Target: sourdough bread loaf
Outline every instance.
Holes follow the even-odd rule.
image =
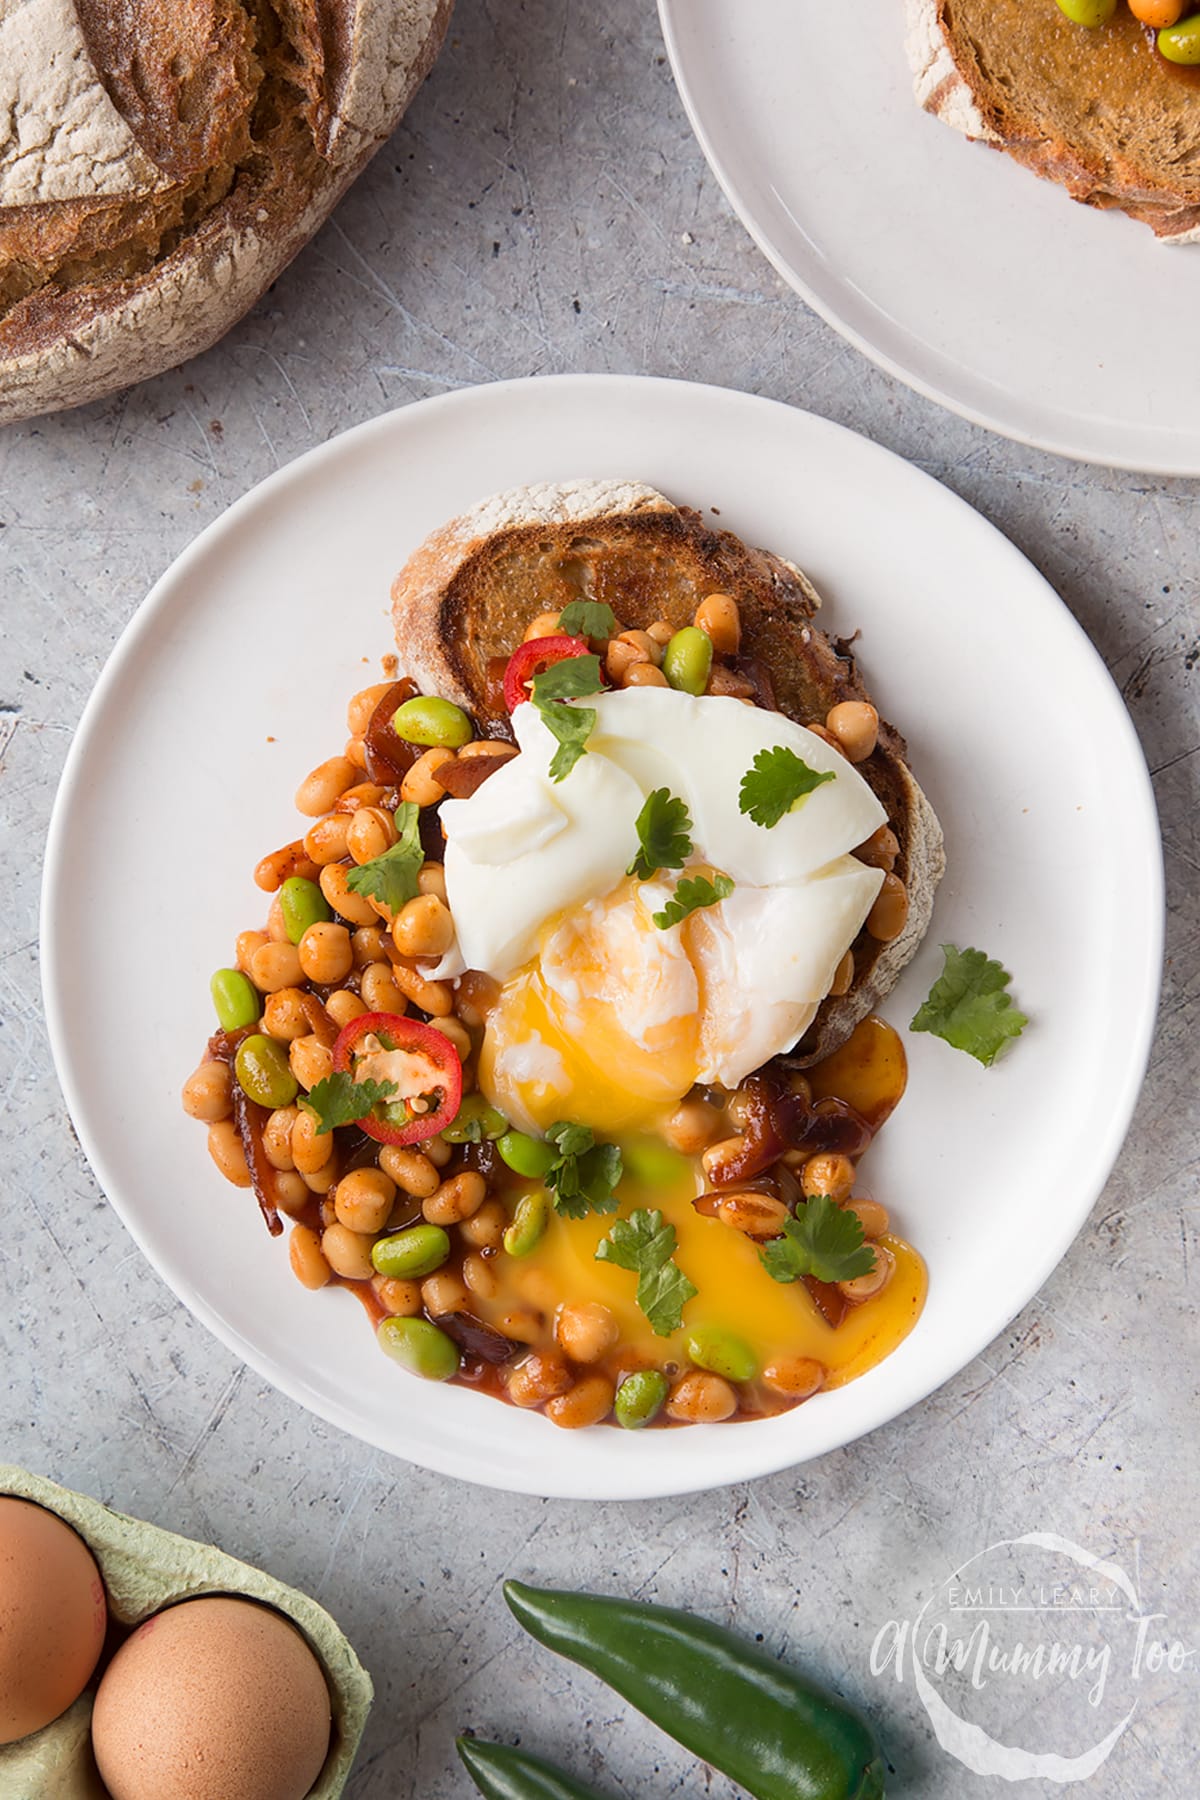
[[[87,402],[169,368],[208,347],[259,297],[322,222],[344,189],[395,126],[438,52],[453,0],[0,0],[0,421]]]

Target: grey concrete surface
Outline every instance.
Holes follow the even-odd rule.
[[[880,1722],[901,1796],[959,1800],[1011,1791],[1004,1779],[971,1775],[940,1747],[912,1685],[872,1675],[869,1648],[887,1619],[909,1617],[957,1565],[999,1539],[1053,1531],[1120,1565],[1139,1581],[1151,1638],[1199,1648],[1195,1317],[1200,851],[1199,484],[1091,470],[1001,441],[920,399],[861,359],[779,282],[730,212],[695,145],[669,75],[651,7],[631,0],[460,0],[449,45],[401,131],[274,290],[209,356],[109,403],[10,429],[0,439],[0,785],[6,897],[0,927],[0,1044],[5,1154],[0,1306],[4,1391],[0,1453],[180,1531],[212,1539],[309,1590],[336,1612],[376,1676],[379,1702],[350,1792],[355,1800],[463,1796],[450,1741],[462,1726],[522,1737],[618,1796],[729,1791],[586,1678],[520,1644],[497,1594],[504,1573],[628,1590],[732,1620],[862,1699]],[[381,410],[464,383],[570,369],[655,372],[742,387],[811,408],[873,437],[943,480],[1011,536],[1052,581],[1101,650],[1132,711],[1154,778],[1166,844],[1170,917],[1161,1024],[1133,1130],[1102,1201],[1053,1278],[1000,1341],[923,1406],[845,1452],[747,1488],[656,1504],[588,1506],[492,1495],[421,1473],[340,1436],[265,1387],[192,1320],[143,1260],[105,1203],[73,1140],[41,1028],[36,936],[40,852],[64,754],[90,686],[146,588],[201,527],[280,462]],[[1195,1792],[1196,1654],[1179,1670],[1142,1671],[1134,1719],[1086,1789],[1098,1799]],[[1072,1754],[1119,1720],[1110,1703],[1080,1716],[1077,1693],[1061,1680],[1030,1690],[1027,1717],[991,1716],[1015,1740]],[[1047,1778],[1019,1791],[1060,1793]]]

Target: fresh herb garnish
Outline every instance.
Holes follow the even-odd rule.
[[[611,638],[616,629],[616,618],[613,610],[609,604],[585,600],[578,600],[569,603],[561,612],[558,630],[564,634],[598,640]]]
[[[425,858],[421,843],[419,808],[414,802],[403,802],[393,815],[399,836],[397,843],[379,856],[349,871],[346,878],[347,889],[377,899],[394,914],[419,893],[418,877]]]
[[[648,880],[659,870],[681,868],[693,848],[690,838],[692,823],[686,803],[663,787],[649,793],[635,823],[640,847],[626,874]]]
[[[532,698],[545,724],[558,741],[559,747],[551,761],[549,771],[552,781],[559,782],[567,776],[585,751],[587,739],[598,721],[595,708],[570,706],[565,701],[601,692],[600,663],[596,655],[564,658],[536,676],[532,688]]]
[[[751,769],[743,776],[739,791],[739,811],[750,816],[754,823],[766,828],[773,827],[802,799],[821,785],[836,779],[832,771],[818,772],[805,763],[801,757],[788,747],[779,746],[759,752],[754,758]]]
[[[638,1274],[636,1301],[657,1336],[668,1336],[682,1326],[682,1309],[699,1291],[672,1260],[676,1242],[675,1226],[665,1222],[660,1209],[636,1209],[625,1219],[617,1220],[597,1247],[595,1259],[610,1262]]]
[[[368,1078],[357,1082],[349,1072],[335,1072],[315,1084],[308,1094],[300,1098],[299,1104],[316,1117],[318,1133],[326,1133],[357,1122],[372,1112],[375,1106],[387,1100],[398,1091],[393,1081],[379,1081]]]
[[[556,1150],[555,1160],[544,1178],[546,1187],[553,1192],[555,1209],[566,1217],[581,1218],[592,1212],[603,1214],[615,1211],[617,1204],[615,1189],[622,1176],[622,1156],[617,1144],[597,1143],[590,1128],[560,1120],[548,1129],[546,1137]]]
[[[1008,1041],[1020,1036],[1029,1018],[1017,1009],[1006,990],[1012,978],[1002,965],[975,948],[960,949],[953,945],[942,945],[945,968],[909,1025],[912,1031],[929,1032],[979,1060],[985,1067],[992,1065]]]
[[[726,875],[718,873],[712,880],[702,875],[684,878],[677,884],[673,897],[662,910],[652,915],[654,924],[660,929],[667,929],[679,923],[694,911],[712,906],[729,897],[734,892],[735,882]]]
[[[875,1267],[875,1251],[865,1243],[862,1222],[855,1213],[836,1204],[826,1195],[811,1196],[797,1208],[796,1215],[784,1221],[783,1235],[767,1243],[760,1255],[768,1274],[778,1282],[787,1283],[808,1275],[829,1283],[849,1280],[868,1273]]]
[[[546,703],[578,698],[598,694],[602,688],[599,657],[595,655],[566,656],[535,676],[532,687],[532,697],[535,704],[542,706]]]

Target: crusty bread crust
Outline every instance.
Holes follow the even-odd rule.
[[[905,0],[908,29],[906,43],[918,105],[971,139],[984,141],[1005,151],[1033,173],[1064,186],[1076,200],[1100,209],[1120,210],[1150,227],[1161,241],[1177,245],[1200,242],[1200,212],[1194,178],[1187,184],[1168,168],[1149,169],[1114,145],[1103,159],[1070,132],[1069,118],[1058,126],[1022,107],[1022,93],[989,80],[968,34],[954,14],[953,0]],[[1027,21],[1030,51],[1035,54],[1036,16]],[[1117,25],[1129,37],[1133,22],[1121,21]],[[1092,96],[1083,94],[1080,107],[1092,109]],[[1069,110],[1070,95],[1062,96]],[[1130,41],[1141,50],[1135,35]]]
[[[737,599],[742,619],[742,651],[768,675],[780,710],[802,724],[819,722],[838,701],[868,698],[847,643],[833,643],[811,623],[822,602],[809,581],[794,565],[707,525],[698,514],[633,481],[579,481],[517,489],[490,498],[431,534],[399,573],[391,589],[399,667],[426,691],[454,699],[486,727],[498,720],[491,664],[513,653],[532,617],[584,596],[608,601],[626,629],[643,628],[660,618],[677,627],[690,622],[700,598],[717,590]],[[826,999],[794,1058],[806,1064],[832,1052],[890,991],[927,930],[944,864],[943,836],[933,811],[907,765],[905,741],[884,721],[876,752],[858,768],[882,802],[901,845],[895,871],[908,889],[910,907],[905,931],[888,945],[862,934],[855,947],[855,981],[848,995]]]

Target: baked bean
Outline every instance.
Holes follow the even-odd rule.
[[[318,1214],[321,1229],[324,1229],[336,1223],[336,1211],[331,1194],[327,1192],[319,1199]],[[310,1178],[306,1176],[302,1178],[307,1186]]]
[[[581,1380],[566,1393],[550,1399],[545,1406],[546,1416],[557,1426],[564,1429],[578,1429],[597,1424],[605,1418],[612,1409],[615,1393],[614,1383],[606,1375],[594,1373]]]
[[[431,1223],[443,1226],[458,1224],[476,1212],[486,1197],[487,1185],[483,1176],[475,1170],[466,1170],[442,1182],[433,1194],[424,1199],[422,1209],[425,1218]]]
[[[637,629],[620,633],[613,641],[626,644],[644,651],[649,660],[657,666],[661,664],[665,647],[647,632]]]
[[[333,1073],[332,1050],[321,1042],[314,1033],[293,1040],[289,1049],[289,1064],[293,1075],[306,1091],[310,1090]]]
[[[788,1215],[788,1209],[784,1202],[774,1196],[752,1190],[725,1193],[720,1199],[717,1214],[722,1223],[755,1239],[767,1239],[780,1235]]]
[[[330,986],[345,979],[353,967],[353,955],[349,931],[345,925],[327,921],[320,921],[309,926],[297,946],[303,972],[309,981],[319,986]]]
[[[664,649],[674,634],[674,629],[667,621],[659,620],[647,627],[647,635],[657,644]]]
[[[653,660],[648,650],[639,645],[624,638],[615,638],[609,641],[605,657],[605,671],[611,683],[624,686],[630,670],[636,665],[649,665]],[[661,660],[662,646],[656,646]]]
[[[849,948],[840,960],[834,975],[829,991],[832,996],[838,997],[846,994],[853,985],[855,965],[853,951]]]
[[[331,1157],[334,1147],[332,1134],[319,1131],[315,1115],[305,1107],[296,1107],[296,1116],[292,1128],[290,1146],[294,1167],[304,1175],[313,1174],[325,1167]]]
[[[397,988],[417,1007],[435,1019],[447,1018],[453,1010],[453,994],[449,985],[441,981],[430,981],[406,960],[401,960],[392,966],[392,978]]]
[[[361,1016],[369,1010],[358,995],[347,989],[340,989],[329,995],[325,1002],[326,1011],[340,1030],[353,1019]]]
[[[201,1064],[186,1081],[182,1090],[182,1102],[185,1113],[191,1118],[209,1123],[215,1123],[228,1118],[232,1108],[232,1076],[228,1064],[215,1060]]]
[[[236,966],[249,976],[250,963],[253,955],[269,941],[267,933],[263,931],[247,930],[240,933],[236,939],[235,956]]]
[[[546,637],[560,635],[560,623],[561,613],[546,611],[536,616],[525,630],[523,641],[527,642]]]
[[[857,764],[867,759],[875,750],[878,738],[879,716],[874,706],[867,702],[846,701],[835,704],[826,715],[825,725],[851,762]]]
[[[445,790],[436,779],[436,771],[441,765],[454,759],[454,752],[448,748],[439,746],[427,749],[407,770],[401,782],[400,793],[402,801],[413,803],[422,808],[434,805],[444,796]]]
[[[664,1135],[671,1146],[685,1155],[697,1154],[713,1142],[720,1127],[720,1116],[716,1108],[699,1098],[681,1103],[664,1127]]]
[[[208,1149],[214,1163],[227,1180],[239,1188],[247,1188],[252,1185],[251,1176],[238,1130],[231,1118],[210,1123],[208,1134]]]
[[[855,1178],[855,1166],[849,1157],[838,1153],[823,1153],[810,1157],[804,1164],[801,1182],[805,1197],[823,1195],[836,1200],[848,1197],[852,1190]]]
[[[263,857],[256,866],[254,873],[255,884],[265,891],[274,893],[282,886],[283,881],[294,875],[312,879],[314,874],[302,840],[298,839]]]
[[[288,1043],[311,1031],[303,1005],[303,994],[301,988],[289,986],[267,995],[263,1012],[263,1021],[266,1032],[275,1039]]]
[[[720,1185],[722,1172],[727,1165],[743,1154],[744,1140],[741,1136],[732,1136],[720,1140],[712,1144],[704,1151],[701,1159],[704,1171],[710,1181]]]
[[[371,964],[362,971],[360,986],[361,995],[369,1010],[388,1012],[403,1015],[407,1009],[407,1003],[394,978],[391,965],[385,961]]]
[[[715,593],[706,597],[697,609],[693,621],[696,627],[706,633],[712,641],[715,652],[719,655],[735,655],[740,647],[741,635],[740,610],[736,601],[729,594]]]
[[[494,1298],[499,1288],[499,1281],[491,1262],[478,1252],[472,1252],[465,1257],[462,1266],[462,1276],[469,1290],[478,1298],[486,1300]]]
[[[302,1217],[310,1202],[310,1195],[304,1178],[294,1171],[277,1171],[274,1182],[275,1199],[279,1210],[290,1217]]]
[[[371,1239],[350,1229],[338,1220],[326,1227],[321,1237],[321,1250],[334,1273],[348,1280],[359,1281],[370,1280],[374,1273],[371,1257]]]
[[[824,1384],[826,1373],[824,1365],[813,1359],[800,1356],[779,1357],[767,1364],[762,1371],[761,1378],[764,1384],[774,1392],[796,1401],[803,1401],[817,1392]]]
[[[1183,15],[1188,0],[1129,0],[1130,10],[1139,21],[1157,30],[1171,27],[1178,22]]]
[[[319,872],[319,885],[326,900],[334,912],[353,926],[368,928],[375,926],[377,915],[366,897],[348,888],[349,869],[341,861],[326,864]]]
[[[894,1274],[895,1261],[890,1249],[877,1243],[874,1247],[875,1261],[873,1268],[863,1275],[837,1283],[844,1299],[853,1304],[862,1302],[874,1297],[884,1289]]]
[[[442,863],[427,860],[423,865],[418,876],[418,885],[420,893],[424,895],[433,895],[445,903],[447,898],[447,893],[444,867]]]
[[[453,1156],[453,1147],[440,1135],[428,1140],[418,1143],[417,1148],[439,1169],[447,1165]]]
[[[607,1306],[596,1302],[568,1304],[560,1308],[556,1324],[556,1336],[561,1347],[574,1362],[586,1364],[596,1362],[617,1343],[619,1331],[616,1319]]]
[[[353,736],[361,736],[365,734],[376,709],[390,691],[392,683],[382,682],[367,687],[355,694],[347,706],[347,727]]]
[[[267,938],[269,943],[291,943],[291,938],[281,899],[278,894],[273,900],[268,910],[267,925]]]
[[[395,1277],[375,1275],[371,1284],[380,1303],[389,1315],[413,1317],[422,1311],[421,1287],[419,1281]]]
[[[351,1170],[341,1178],[333,1195],[337,1220],[352,1231],[372,1236],[381,1232],[388,1223],[396,1193],[395,1184],[381,1168],[362,1167]]]
[[[470,1310],[470,1294],[461,1277],[451,1270],[441,1269],[426,1277],[421,1284],[421,1295],[424,1308],[433,1318]]]
[[[542,1335],[543,1327],[541,1317],[529,1308],[511,1307],[493,1316],[490,1322],[506,1337],[515,1342],[533,1345]]]
[[[451,1016],[438,1020],[437,1029],[451,1041],[459,1055],[461,1060],[465,1062],[471,1055],[474,1048],[470,1034],[458,1018]]]
[[[351,941],[355,966],[362,970],[373,963],[386,962],[386,945],[388,933],[385,928],[377,923],[357,929],[353,934]],[[376,921],[378,916],[372,908],[372,918]]]
[[[879,941],[890,942],[899,937],[905,928],[909,910],[909,900],[906,888],[896,875],[889,872],[884,875],[884,883],[866,919],[866,931]]]
[[[636,662],[628,668],[621,683],[623,687],[636,686],[651,686],[666,687],[670,685],[662,669],[649,662]]]
[[[303,1171],[302,1177],[310,1192],[322,1197],[328,1195],[337,1182],[339,1170],[337,1154],[335,1150],[324,1165],[314,1172]],[[323,1223],[327,1224],[332,1223],[336,1215],[331,1201],[328,1210],[328,1215],[323,1217]]]
[[[318,868],[346,859],[350,819],[348,815],[332,813],[314,823],[304,838],[304,845],[309,858]]]
[[[332,1275],[331,1267],[322,1250],[320,1234],[306,1225],[295,1225],[290,1235],[289,1246],[289,1258],[293,1272],[305,1287],[315,1290],[327,1285]]]
[[[666,1406],[667,1415],[676,1420],[691,1423],[710,1423],[724,1421],[736,1411],[738,1402],[736,1389],[722,1377],[705,1371],[696,1370],[686,1374],[673,1385]]]
[[[422,1199],[429,1197],[436,1191],[440,1183],[439,1171],[428,1158],[413,1148],[387,1145],[380,1151],[380,1166],[398,1187],[407,1194]]]
[[[516,1364],[509,1375],[507,1391],[509,1400],[518,1406],[525,1408],[537,1407],[549,1400],[566,1392],[572,1385],[572,1378],[566,1363],[559,1353],[552,1351],[534,1351]]]
[[[358,771],[353,763],[343,755],[327,759],[308,774],[300,785],[295,796],[296,809],[306,816],[316,818],[331,811],[340,795],[357,779]]]
[[[343,753],[346,759],[354,765],[357,771],[366,771],[367,762],[365,740],[361,737],[349,737],[346,742]]]
[[[853,851],[855,858],[869,866],[891,872],[899,853],[899,840],[887,824],[881,826],[866,840]]]
[[[456,759],[463,763],[478,759],[491,760],[509,760],[519,753],[516,745],[497,739],[476,739],[458,750]]]
[[[498,1249],[502,1243],[505,1230],[509,1222],[508,1211],[500,1199],[489,1199],[472,1216],[462,1222],[459,1229],[461,1237],[468,1243],[478,1248]]]
[[[846,756],[846,751],[837,737],[822,724],[813,723],[807,726],[808,731],[825,743],[844,757]]]
[[[439,958],[449,949],[454,939],[454,924],[446,904],[436,894],[420,894],[402,906],[392,925],[392,937],[396,948],[403,956],[421,958]]]
[[[336,804],[335,811],[348,814],[352,816],[359,810],[365,808],[376,808],[382,806],[388,790],[381,784],[370,781],[357,783],[343,792]]]
[[[356,865],[362,865],[382,855],[397,842],[398,834],[391,816],[381,808],[372,806],[358,809],[352,816],[347,834],[347,849]]]
[[[298,1106],[290,1104],[272,1111],[264,1124],[262,1134],[264,1151],[269,1162],[278,1171],[291,1171],[295,1169],[295,1162],[292,1150],[292,1136],[301,1111]]]
[[[869,1241],[879,1238],[887,1232],[889,1227],[889,1216],[887,1211],[881,1204],[870,1198],[859,1197],[844,1203],[844,1210],[857,1216],[862,1226],[865,1238]]]

